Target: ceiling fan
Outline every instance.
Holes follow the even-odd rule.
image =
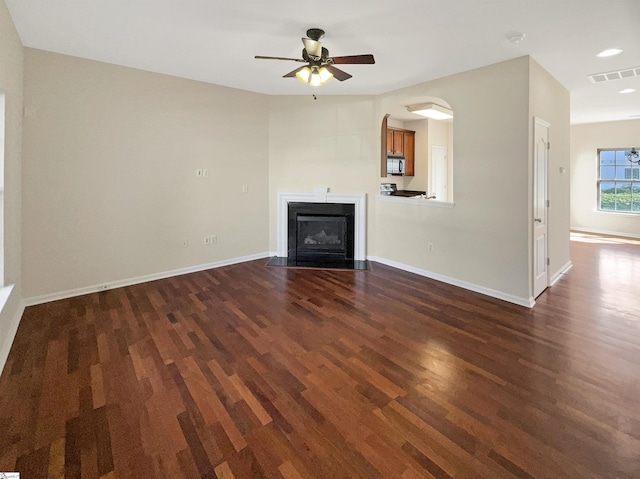
[[[328,50],[318,41],[326,34],[322,29],[316,28],[310,28],[306,33],[308,38],[301,38],[304,45],[302,52],[302,58],[293,58],[255,55],[255,59],[266,59],[285,60],[306,63],[308,64],[298,68],[284,75],[284,78],[296,77],[302,81],[313,86],[319,86],[334,77],[340,81],[346,80],[352,77],[350,74],[335,67],[336,64],[374,64],[375,60],[372,54],[331,57]]]

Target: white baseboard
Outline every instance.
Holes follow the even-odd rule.
[[[87,294],[152,281],[181,275],[230,265],[270,257],[271,253],[265,252],[261,253],[235,258],[168,271],[121,280],[64,291],[31,297],[23,299],[25,305],[29,306]]]
[[[367,256],[369,260],[374,261],[403,270],[445,283],[482,294],[528,308],[532,308],[535,304],[534,298],[530,297],[528,298],[515,296],[502,292],[442,275],[418,268],[383,258],[372,256]]]
[[[557,273],[552,276],[550,282],[549,286],[553,286],[561,277],[569,271],[572,267],[573,266],[571,261],[568,261]]]
[[[635,234],[619,232],[587,228],[571,227],[570,230],[572,231],[586,233],[599,234],[611,236],[625,237],[628,238],[640,239],[640,234]]]
[[[244,262],[276,256],[276,252],[266,252],[188,267],[106,283],[97,284],[75,289],[24,298],[22,302],[20,317],[25,306],[30,306],[92,293],[166,278]],[[442,275],[387,259],[369,255],[367,259],[449,284],[525,307],[531,308],[535,303],[533,298],[519,297],[495,290]],[[558,275],[562,274],[572,266],[569,262]]]

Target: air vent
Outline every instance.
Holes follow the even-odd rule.
[[[640,76],[640,67],[635,67],[616,71],[601,73],[594,74],[588,75],[589,80],[593,83],[600,83],[615,80],[626,78],[630,78],[636,76]]]

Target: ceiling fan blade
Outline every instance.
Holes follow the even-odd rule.
[[[306,61],[302,59],[283,57],[267,56],[263,56],[257,55],[254,57],[257,59],[265,59],[284,60],[300,62],[304,62]]]
[[[322,54],[322,46],[320,42],[309,38],[301,38],[303,43],[306,51],[309,56],[317,60],[321,58]]]
[[[300,67],[284,75],[283,74],[283,78],[295,77],[297,75],[295,74],[306,67],[304,66],[302,67]]]
[[[334,64],[375,64],[374,56],[371,54],[366,54],[362,55],[341,56],[332,58]]]
[[[327,70],[329,70],[337,80],[342,81],[346,80],[352,77],[353,76],[348,73],[343,71],[331,65],[326,65]]]

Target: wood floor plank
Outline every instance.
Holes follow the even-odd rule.
[[[229,466],[227,462],[224,462],[216,466],[214,470],[218,479],[235,479],[235,477]]]
[[[376,263],[366,272],[267,267],[259,260],[27,307],[0,380],[0,470],[17,470],[26,478],[239,478],[329,479],[333,478],[544,479],[637,479],[640,475],[640,318],[636,289],[640,281],[640,244],[621,239],[577,236],[571,247],[573,268],[539,297],[531,310]]]
[[[189,449],[195,462],[199,475],[203,478],[212,479],[215,477],[215,473],[206,451],[198,435],[194,424],[186,411],[178,415],[178,420],[181,426],[184,435],[189,445]]]
[[[236,374],[229,377],[231,382],[262,424],[265,425],[272,421],[271,417],[241,379]]]

